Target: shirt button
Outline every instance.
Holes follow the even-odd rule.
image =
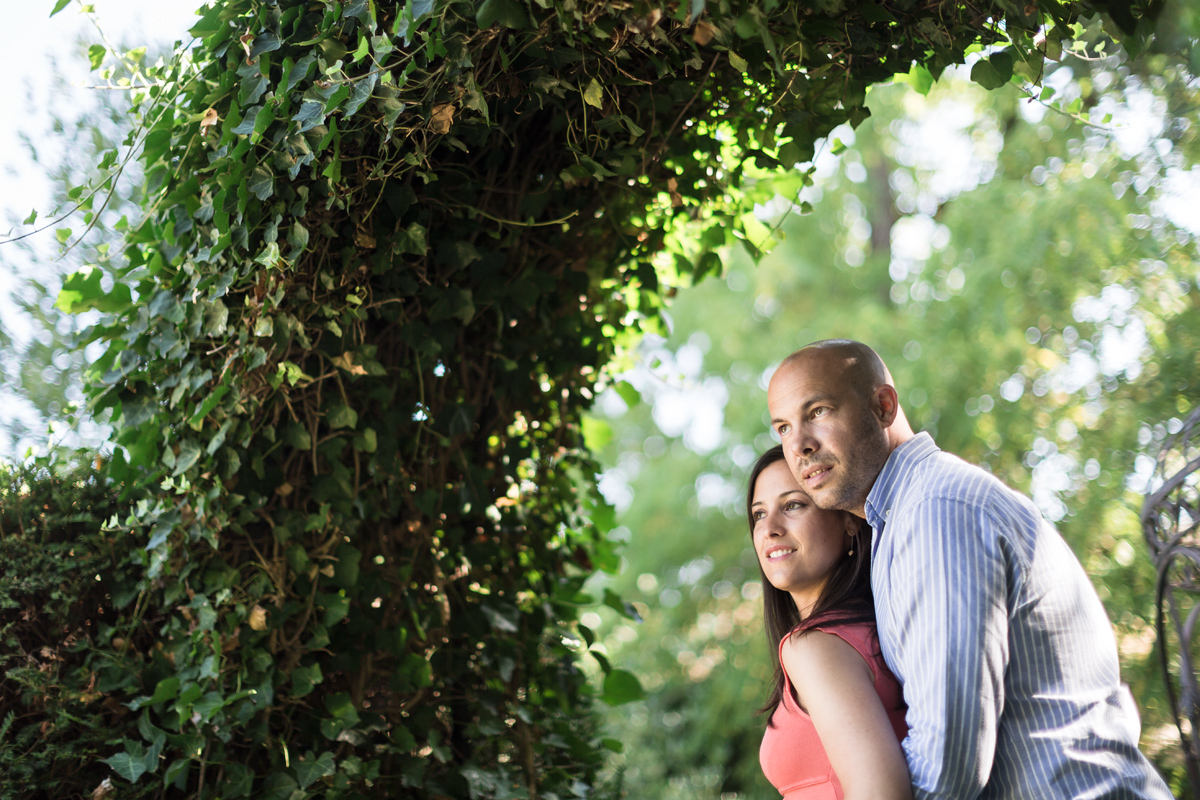
[[[885,515],[884,513],[885,518],[889,518],[891,509],[890,508],[886,510],[885,511]]]

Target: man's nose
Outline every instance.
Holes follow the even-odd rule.
[[[797,457],[806,457],[811,455],[819,449],[819,443],[803,428],[798,428],[788,442],[788,446],[791,453]]]

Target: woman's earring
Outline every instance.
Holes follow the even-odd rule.
[[[851,535],[850,547],[847,554],[849,557],[854,555],[855,536]]]

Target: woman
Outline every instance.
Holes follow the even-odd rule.
[[[759,755],[764,773],[787,800],[911,799],[910,775],[899,743],[906,731],[900,686],[884,664],[875,635],[874,612],[869,579],[870,527],[850,513],[818,510],[793,478],[779,445],[761,455],[750,475],[747,502],[752,539],[763,577],[764,616],[775,665],[774,688],[761,713],[771,714]]]

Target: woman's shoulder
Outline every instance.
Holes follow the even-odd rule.
[[[815,662],[837,666],[867,665],[875,633],[874,623],[860,623],[820,625],[804,629],[793,630],[781,643],[780,654],[786,669],[789,661],[810,666]]]
[[[836,682],[839,686],[851,675],[860,675],[851,682],[857,685],[872,685],[875,680],[875,672],[866,653],[842,635],[846,631],[844,627],[827,630],[817,627],[793,632],[781,642],[780,657],[783,668],[796,692],[797,698],[802,708],[806,708],[805,697],[812,691],[823,691]]]
[[[788,660],[809,662],[815,658],[822,661],[862,663],[865,657],[863,645],[875,639],[875,626],[868,622],[858,625],[823,625],[791,631],[780,644],[780,656]]]

